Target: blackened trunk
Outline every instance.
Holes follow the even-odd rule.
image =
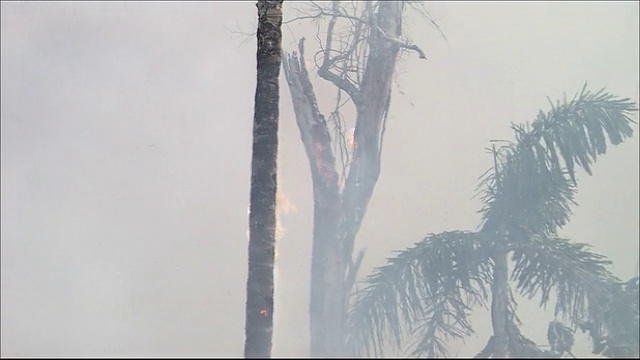
[[[249,222],[250,228],[245,334],[245,345],[244,350],[245,358],[271,358],[273,326],[275,233],[276,224],[277,161],[279,104],[279,77],[281,62],[281,48],[282,0],[259,0],[257,4],[258,10],[257,49],[257,81],[255,97],[255,108],[253,132],[252,167]]]

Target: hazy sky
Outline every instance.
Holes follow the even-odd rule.
[[[237,32],[254,32],[257,17],[254,1],[238,2],[50,2],[36,3],[2,2],[1,67],[1,271],[1,356],[242,356],[243,347],[251,141],[255,79],[255,37]],[[509,124],[532,120],[540,109],[548,110],[547,96],[553,99],[578,92],[586,80],[593,91],[605,87],[614,94],[637,99],[639,58],[638,2],[502,3],[433,2],[426,6],[447,37],[447,42],[423,19],[411,15],[404,30],[427,52],[427,62],[408,52],[400,63],[384,145],[382,172],[355,247],[366,246],[365,270],[383,264],[387,256],[420,240],[428,233],[457,229],[474,230],[479,223],[480,200],[473,198],[478,178],[492,163],[484,149],[491,139],[513,139]],[[295,123],[289,92],[282,78],[280,149],[281,188],[297,209],[282,218],[286,232],[278,247],[274,356],[307,355],[308,342],[307,319],[312,207],[309,168]],[[638,255],[638,135],[597,160],[592,178],[580,172],[576,214],[561,235],[586,243],[615,261],[615,274],[625,279],[635,274]],[[532,304],[520,303],[525,334],[543,344],[550,314],[541,314]],[[315,30],[309,23],[285,27],[285,50],[293,50],[297,37],[304,35],[312,48]],[[476,340],[452,353],[473,354],[481,348],[490,328],[478,315]],[[320,107],[332,107],[332,89],[318,84]],[[301,2],[285,2],[285,18],[292,18]]]

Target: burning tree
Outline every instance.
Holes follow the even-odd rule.
[[[345,327],[349,298],[359,264],[364,254],[363,249],[353,258],[354,242],[380,174],[380,159],[386,122],[391,100],[391,87],[398,57],[401,50],[409,50],[426,60],[425,52],[402,37],[402,15],[407,4],[429,18],[428,14],[414,2],[402,1],[353,1],[348,3],[335,0],[325,6],[311,2],[310,7],[294,20],[328,18],[324,43],[319,40],[320,50],[316,55],[319,76],[337,88],[336,106],[327,118],[320,112],[305,60],[304,38],[300,39],[297,53],[285,54],[283,67],[290,91],[300,135],[310,163],[314,203],[310,312],[311,357],[348,356],[345,344]],[[352,135],[348,129],[341,111],[342,106],[350,102],[355,110],[355,125]],[[338,25],[346,25],[346,31],[338,31]]]

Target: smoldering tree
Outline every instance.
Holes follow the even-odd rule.
[[[257,3],[258,13],[257,44],[257,78],[253,132],[252,167],[249,222],[250,226],[245,334],[244,358],[271,358],[273,326],[275,237],[276,227],[277,161],[279,108],[279,77],[282,58],[282,8],[283,0],[259,0]]]
[[[304,38],[299,40],[297,52],[286,54],[283,67],[290,91],[299,132],[310,164],[314,202],[310,310],[311,357],[342,356],[352,354],[346,347],[345,325],[349,298],[364,249],[353,259],[354,243],[381,171],[381,154],[386,123],[391,103],[391,89],[398,58],[402,50],[412,51],[425,60],[427,55],[416,45],[409,43],[403,36],[403,13],[407,4],[427,16],[418,3],[398,1],[356,1],[346,2],[335,0],[330,3],[321,5],[313,2],[294,20],[312,19],[316,21],[326,20],[326,36],[318,41],[320,50],[314,58],[319,76],[334,86],[337,92],[335,106],[327,117],[321,113],[307,67]],[[341,108],[349,103],[355,111],[354,131],[350,131]]]

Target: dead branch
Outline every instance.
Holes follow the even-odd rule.
[[[417,45],[408,43],[409,42],[404,42],[398,39],[393,38],[389,36],[378,26],[376,26],[376,30],[380,32],[381,36],[386,40],[395,44],[402,48],[405,48],[417,52],[419,56],[419,58],[423,59],[427,59],[426,55],[423,50],[418,47]]]
[[[329,10],[324,8],[312,1],[311,3],[315,8],[316,13],[300,16],[296,17],[290,20],[283,22],[283,24],[286,24],[301,20],[310,19],[317,19],[321,18],[325,16],[329,16],[337,18],[342,18],[347,19],[353,22],[357,22],[368,23],[368,21],[364,19],[341,12],[339,8],[336,10]]]
[[[357,106],[360,102],[359,90],[356,85],[345,76],[341,76],[334,73],[329,69],[339,60],[348,58],[344,52],[332,59],[329,54],[332,50],[332,43],[335,23],[340,14],[341,14],[339,6],[340,0],[334,0],[332,4],[332,11],[329,13],[331,17],[327,29],[327,34],[325,44],[323,64],[318,70],[318,75],[324,79],[331,82],[340,89],[346,92],[351,98]],[[323,9],[316,5],[321,12]]]
[[[428,20],[431,25],[435,28],[443,39],[447,42],[449,41],[446,36],[439,26],[436,21],[426,9],[424,1],[418,1],[404,0],[408,5],[420,15]]]

